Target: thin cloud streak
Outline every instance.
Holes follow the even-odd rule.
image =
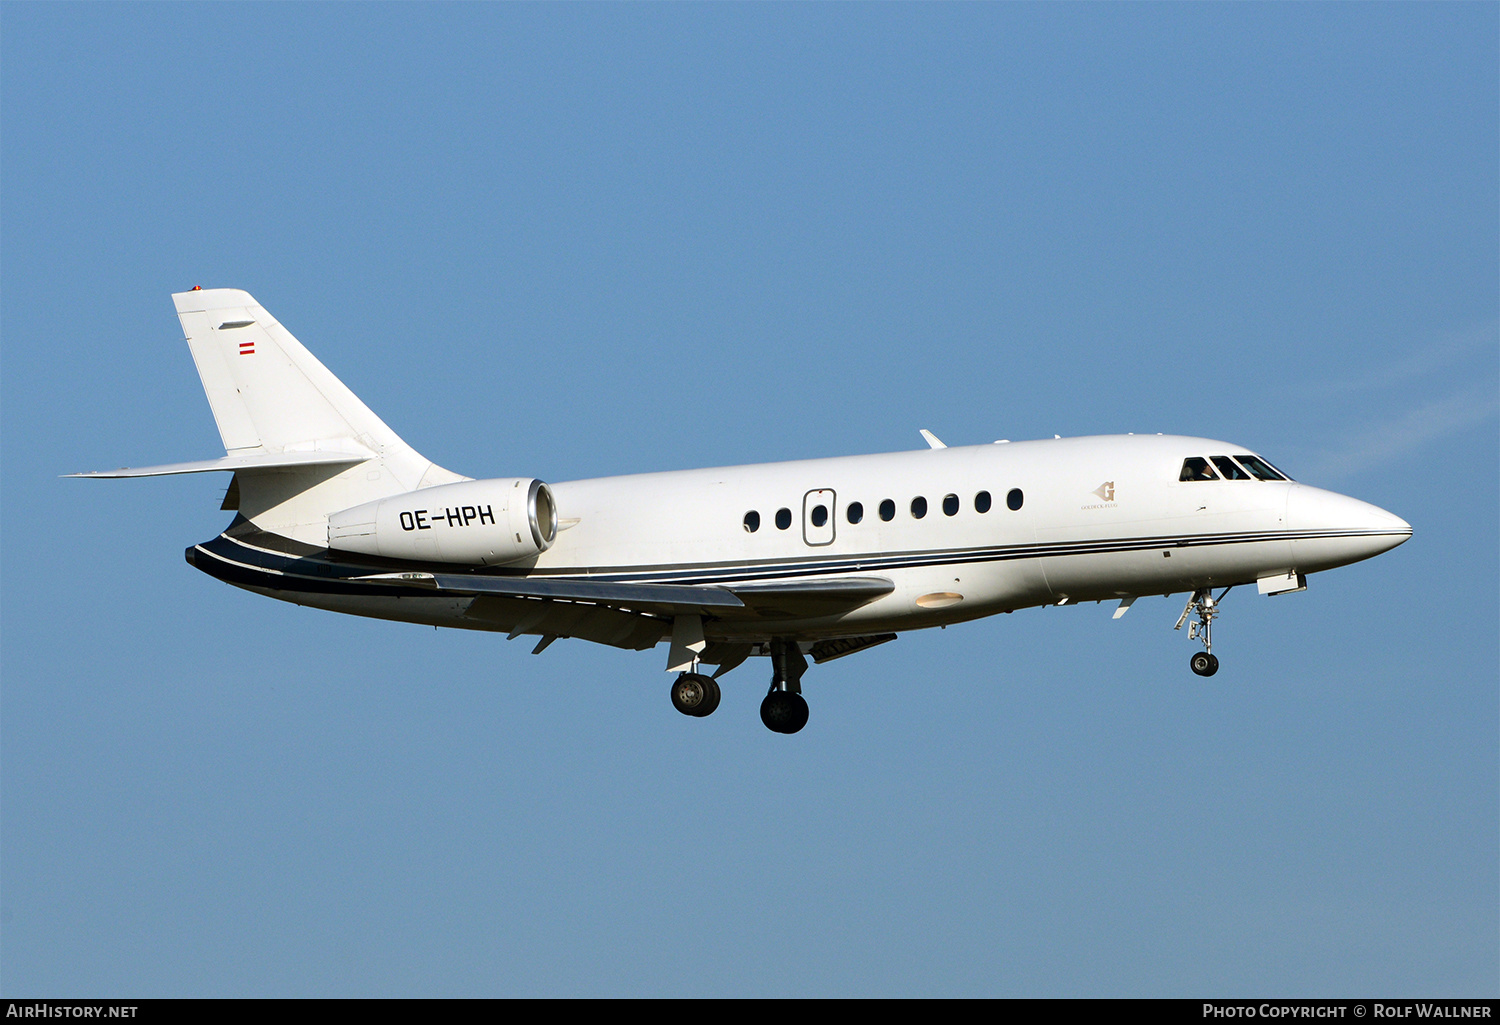
[[[1491,321],[1462,330],[1455,331],[1442,340],[1421,348],[1402,359],[1377,369],[1368,368],[1365,374],[1344,380],[1323,382],[1311,388],[1311,392],[1321,395],[1335,395],[1396,386],[1442,371],[1481,351],[1494,352],[1500,339],[1500,321]]]
[[[1500,392],[1494,379],[1464,389],[1455,394],[1409,411],[1394,421],[1370,426],[1347,437],[1336,449],[1321,453],[1305,473],[1308,478],[1347,478],[1369,468],[1406,456],[1449,436],[1468,429],[1500,415]]]

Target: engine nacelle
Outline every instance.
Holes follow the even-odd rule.
[[[536,556],[551,546],[557,534],[557,516],[554,498],[546,483],[529,478],[474,480],[426,488],[368,503],[329,515],[328,538],[329,548],[390,558],[473,565],[500,565]]]

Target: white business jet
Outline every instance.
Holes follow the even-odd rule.
[[[1228,590],[1246,584],[1270,596],[1305,590],[1307,574],[1371,558],[1411,536],[1407,522],[1373,505],[1298,483],[1244,446],[1194,437],[1126,435],[948,447],[924,430],[929,449],[910,452],[647,474],[550,484],[531,477],[475,480],[437,466],[411,449],[244,290],[194,288],[173,298],[227,453],[222,459],[75,475],[110,478],[230,471],[223,508],[238,513],[223,534],[186,550],[187,562],[222,581],[271,597],[339,612],[430,625],[539,636],[537,654],[558,638],[579,638],[633,650],[668,642],[672,703],[687,716],[708,716],[721,700],[717,679],[753,655],[769,657],[774,671],[760,714],[770,730],[795,734],[808,720],[800,685],[810,656],[818,664],[893,640],[898,631],[940,626],[1035,606],[1118,600],[1117,619],[1142,595],[1190,595],[1177,624],[1203,645],[1190,664],[1201,677],[1215,674],[1211,627]]]

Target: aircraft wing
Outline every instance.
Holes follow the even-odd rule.
[[[358,577],[359,581],[431,588],[445,594],[594,603],[647,614],[671,616],[682,614],[715,615],[727,611],[745,609],[745,604],[731,592],[722,588],[648,583],[612,583],[567,578],[523,577],[495,577],[460,574],[402,572]]]
[[[732,593],[759,616],[764,618],[833,616],[860,607],[893,591],[894,583],[887,578],[870,576],[823,579],[726,584],[724,588]]]
[[[860,607],[894,590],[894,583],[883,577],[862,577],[810,580],[759,582],[710,586],[580,580],[574,578],[504,577],[418,572],[397,572],[355,578],[365,582],[427,587],[441,593],[485,598],[526,599],[559,602],[588,603],[656,617],[696,615],[720,618],[774,618],[834,615]],[[495,602],[488,606],[498,611]]]
[[[443,594],[476,596],[465,615],[509,630],[510,639],[523,634],[542,635],[538,653],[555,637],[574,637],[638,651],[655,646],[670,633],[672,616],[693,615],[717,618],[772,618],[833,615],[856,608],[894,590],[894,584],[885,578],[868,577],[827,580],[758,582],[723,587],[538,578],[507,578],[445,573],[399,572],[354,578],[369,583],[425,587]]]

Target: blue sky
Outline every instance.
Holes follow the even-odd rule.
[[[1500,610],[1497,606],[1500,383],[1500,10],[1494,5],[6,5],[0,6],[0,376],[3,662],[0,701],[0,990],[6,995],[1490,995],[1500,992]],[[914,448],[924,426],[951,444],[1126,431],[1207,434],[1261,451],[1298,477],[1384,506],[1413,523],[1414,540],[1376,560],[1313,577],[1302,595],[1231,594],[1215,632],[1218,676],[1193,677],[1175,600],[1144,599],[1117,623],[1106,606],[1040,610],[919,634],[810,672],[811,724],[789,739],[759,725],[764,665],[735,669],[711,720],[687,720],[669,707],[663,650],[634,654],[564,641],[533,658],[526,641],[347,618],[254,597],[192,571],[181,551],[225,526],[216,476],[113,482],[58,480],[71,471],[214,457],[220,445],[169,300],[191,285],[246,288],[420,452],[467,475],[568,478]]]

